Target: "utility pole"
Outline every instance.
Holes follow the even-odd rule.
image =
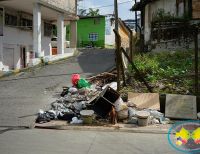
[[[114,0],[114,5],[115,19],[115,29],[118,33],[118,1],[116,0]]]
[[[195,27],[194,33],[194,37],[195,51],[195,92],[198,97],[199,93],[199,80],[198,71],[199,73],[198,66],[199,60],[198,59],[199,55],[198,46],[198,28]]]
[[[115,49],[116,60],[117,76],[117,89],[119,92],[120,88],[120,48],[121,44],[120,46],[120,41],[118,37],[117,37],[119,25],[118,24],[118,1],[116,0],[114,0],[114,10],[115,14],[114,12],[115,16],[115,33],[116,31],[115,39],[115,43],[116,51]]]
[[[137,11],[135,11],[135,29],[137,33],[137,23],[138,25],[137,20]],[[135,0],[135,5],[137,1],[138,0]]]

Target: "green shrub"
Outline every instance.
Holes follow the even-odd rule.
[[[182,82],[190,86],[191,86],[191,82],[186,82],[187,79],[183,77],[186,76],[189,72],[193,72],[193,63],[194,55],[192,51],[182,52],[184,51],[178,51],[176,52],[165,52],[153,53],[149,53],[142,55],[136,55],[134,58],[134,62],[136,66],[139,70],[141,74],[145,77],[146,80],[152,83],[155,83],[161,80],[167,80],[168,82],[179,81],[178,83]],[[129,70],[131,70],[131,66],[129,66]]]

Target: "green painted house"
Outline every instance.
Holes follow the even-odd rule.
[[[88,16],[84,17],[80,17],[80,18],[77,23],[77,33],[78,41],[77,43],[78,47],[94,46],[95,47],[104,47],[105,43],[105,16],[96,16],[94,17]]]

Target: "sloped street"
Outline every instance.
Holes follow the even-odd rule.
[[[79,73],[83,77],[85,77],[106,71],[113,67],[115,63],[114,60],[114,51],[105,49],[106,50],[94,50],[90,49],[88,50],[82,50],[79,56],[67,59],[56,63],[51,65],[47,65],[43,67],[32,69],[14,76],[7,77],[0,80],[0,114],[1,112],[0,121],[0,126],[12,127],[13,126],[31,126],[35,120],[35,116],[40,108],[45,109],[56,99],[58,94],[62,91],[63,86],[71,85],[71,79],[70,81],[71,74],[75,73]]]

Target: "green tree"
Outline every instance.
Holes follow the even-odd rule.
[[[99,9],[95,9],[97,10],[90,8],[89,9],[89,14],[88,12],[87,16],[96,16],[101,15],[99,13]]]

